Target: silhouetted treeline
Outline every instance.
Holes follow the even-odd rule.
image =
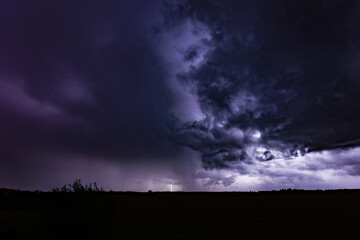
[[[315,190],[294,189],[288,188],[289,189],[284,189],[268,191],[259,191],[256,193],[267,194],[271,193],[282,194],[288,194],[286,193],[293,194],[313,194],[332,193],[360,193],[360,189],[329,189],[323,190],[319,189]]]
[[[102,187],[98,187],[96,182],[83,185],[80,179],[76,179],[72,184],[67,184],[60,188],[54,188],[49,192],[54,193],[88,193],[93,192],[111,194],[132,194],[139,195],[170,194],[215,194],[219,193],[230,194],[321,194],[344,193],[360,193],[360,189],[329,189],[323,190],[319,189],[315,190],[293,189],[290,188],[286,189],[275,190],[269,191],[250,191],[244,192],[240,191],[212,192],[195,192],[175,191],[177,192],[161,191],[158,192],[154,191],[143,192],[127,191],[105,191]],[[0,195],[25,194],[35,194],[46,193],[39,190],[31,191],[0,188]]]
[[[62,193],[69,192],[73,192],[77,193],[86,192],[105,192],[105,190],[104,189],[100,187],[100,188],[98,187],[96,182],[83,185],[81,182],[81,179],[76,179],[72,184],[64,185],[63,187],[59,188],[54,188],[53,187],[52,192],[64,192]]]

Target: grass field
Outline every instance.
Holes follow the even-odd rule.
[[[11,239],[360,239],[360,195],[359,191],[347,192],[338,191],[322,192],[290,192],[284,193],[274,192],[252,193],[185,193],[179,192],[163,193],[48,193],[20,192],[3,190],[0,195],[0,240]]]

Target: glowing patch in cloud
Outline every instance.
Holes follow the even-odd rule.
[[[261,133],[259,131],[255,131],[252,135],[252,138],[256,140],[259,140],[261,137]]]

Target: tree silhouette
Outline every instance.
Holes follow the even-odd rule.
[[[53,187],[52,192],[63,192],[61,193],[68,192],[80,193],[87,192],[102,192],[106,191],[101,187],[100,188],[98,187],[96,182],[87,184],[85,186],[81,183],[81,179],[77,179],[71,184],[67,184],[60,188],[54,188]]]

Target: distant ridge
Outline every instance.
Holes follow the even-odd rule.
[[[320,194],[353,193],[360,193],[360,189],[323,189],[325,190],[319,189],[315,190],[295,189],[288,188],[288,189],[273,190],[267,191],[172,191],[174,192],[166,191],[150,191],[146,192],[128,191],[116,191],[92,192],[78,192],[80,193],[72,192],[57,192],[34,190],[35,191],[25,190],[21,190],[5,188],[0,188],[0,196],[17,194],[21,195],[22,194],[52,194],[56,195],[69,194],[107,194],[105,195],[114,194],[116,195],[121,194],[137,194],[141,195],[166,194],[216,194],[220,193],[227,194]]]

